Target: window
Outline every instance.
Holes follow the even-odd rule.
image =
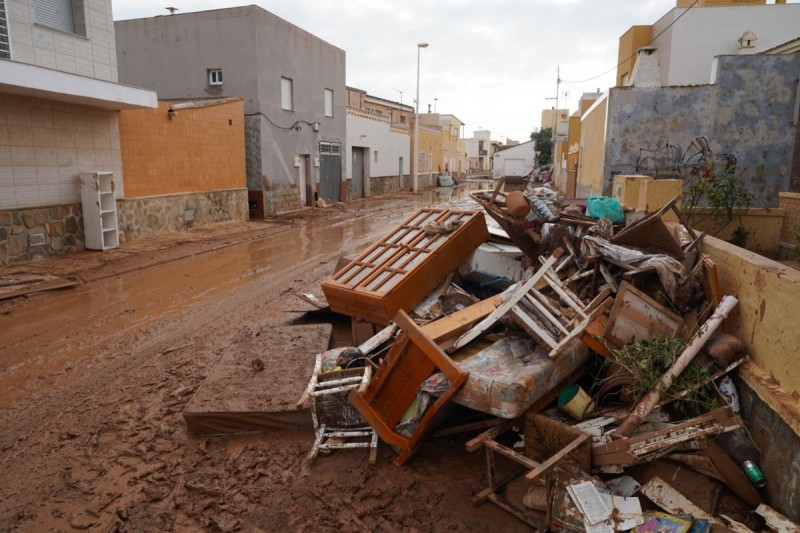
[[[326,117],[333,117],[333,94],[334,96],[333,90],[325,89],[324,92],[324,112]]]
[[[208,85],[213,86],[223,85],[223,74],[222,69],[208,69],[207,73],[208,77]]]
[[[0,0],[0,59],[11,59],[8,25],[8,21],[5,4],[5,0]]]
[[[65,32],[72,33],[76,33],[75,12],[72,0],[34,0],[36,18],[36,22],[45,26]]]
[[[374,163],[378,163],[378,158],[379,158],[377,149],[376,151],[375,149],[374,154]]]
[[[401,115],[400,118],[400,123],[405,124],[406,122],[406,117],[405,115]]]
[[[293,80],[288,78],[282,77],[281,80],[281,105],[284,110],[293,110]]]

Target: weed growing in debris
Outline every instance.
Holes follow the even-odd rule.
[[[610,360],[626,370],[629,374],[631,391],[636,404],[644,394],[654,386],[682,352],[691,339],[685,338],[657,338],[652,340],[635,341],[619,350],[611,350]],[[710,381],[711,373],[706,365],[695,359],[673,382],[673,386],[666,390],[659,390],[661,400],[674,400],[684,394],[679,400],[674,401],[671,405],[674,410],[686,416],[696,416],[719,407],[719,402],[713,385]]]

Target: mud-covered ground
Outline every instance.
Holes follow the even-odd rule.
[[[485,467],[481,453],[467,454],[463,444],[471,435],[429,439],[406,467],[395,467],[390,447],[381,445],[376,466],[370,466],[363,449],[320,456],[309,470],[302,463],[313,439],[310,432],[276,432],[244,436],[200,438],[188,434],[181,413],[219,358],[229,350],[248,350],[264,360],[262,343],[252,341],[257,334],[276,326],[306,323],[310,306],[292,293],[327,278],[340,254],[353,255],[419,207],[436,200],[435,195],[403,195],[292,214],[268,221],[225,224],[123,244],[122,248],[104,253],[89,252],[0,269],[0,275],[23,272],[73,277],[80,286],[0,302],[0,531],[507,531],[526,531],[525,525],[491,504],[473,508],[469,497],[483,487]],[[350,323],[338,322],[333,336],[337,345],[346,342]]]

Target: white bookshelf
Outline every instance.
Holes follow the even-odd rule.
[[[81,191],[85,239],[85,245],[87,249],[98,250],[102,251],[119,246],[118,224],[115,194],[115,185],[113,172],[94,171],[81,173]]]

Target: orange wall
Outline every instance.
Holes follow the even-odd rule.
[[[170,194],[246,188],[243,100],[237,100],[204,107],[177,110],[174,119],[170,120],[168,114],[170,103],[160,101],[157,109],[131,110],[119,112],[119,126],[125,198]]]
[[[619,38],[617,76],[616,85],[621,86],[625,75],[631,77],[636,60],[636,53],[639,48],[648,44],[652,38],[652,26],[648,25],[633,26],[624,34]]]

